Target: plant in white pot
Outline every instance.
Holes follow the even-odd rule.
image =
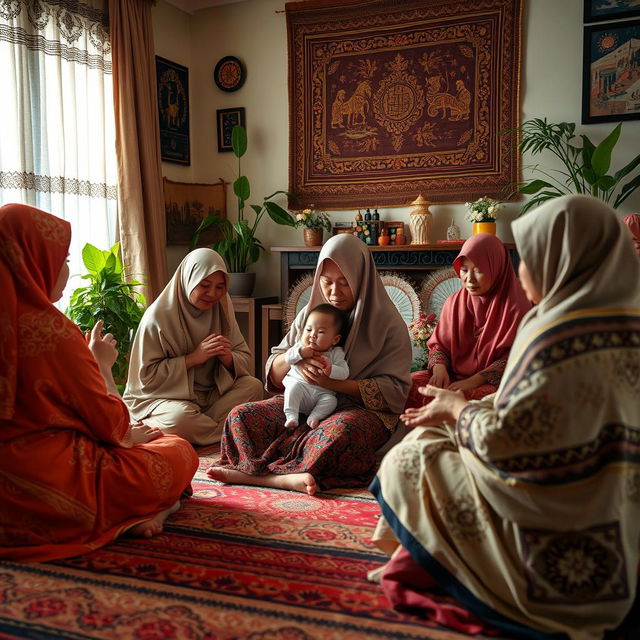
[[[230,275],[230,294],[248,296],[252,293],[255,280],[255,273],[247,273],[248,267],[259,259],[260,251],[265,249],[261,242],[256,236],[257,229],[265,213],[275,222],[282,225],[294,227],[296,223],[292,216],[272,199],[280,194],[289,195],[284,191],[277,191],[264,199],[261,205],[249,204],[255,215],[252,223],[245,213],[245,206],[251,194],[249,179],[242,174],[240,159],[247,151],[247,135],[244,127],[237,125],[232,129],[232,151],[238,159],[238,176],[232,186],[238,202],[238,214],[235,222],[213,215],[205,217],[192,237],[189,249],[192,250],[197,244],[201,233],[217,224],[223,237],[211,247],[223,257]],[[238,288],[236,280],[245,280],[244,288]],[[245,278],[234,277],[235,274],[243,274]]]

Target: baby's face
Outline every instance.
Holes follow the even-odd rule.
[[[315,312],[310,314],[303,332],[302,341],[303,346],[309,346],[318,351],[326,351],[339,342],[341,336],[336,331],[333,318],[329,315]]]

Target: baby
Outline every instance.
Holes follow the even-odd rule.
[[[322,420],[333,412],[337,405],[337,399],[334,391],[307,382],[296,365],[301,359],[314,357],[325,362],[324,373],[332,379],[343,380],[349,376],[349,370],[343,349],[337,345],[341,339],[341,333],[345,319],[342,312],[331,304],[320,304],[310,312],[302,335],[299,342],[285,353],[285,361],[292,366],[282,381],[285,387],[284,398],[285,427],[292,428],[298,426],[299,411],[308,415],[307,424],[310,428],[315,428]]]

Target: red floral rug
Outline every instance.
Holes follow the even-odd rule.
[[[193,484],[195,493],[167,522],[164,533],[150,540],[122,539],[91,554],[49,564],[0,563],[0,638],[81,638],[153,640],[182,639],[310,640],[353,640],[393,638],[451,640],[464,637],[414,617],[391,611],[379,587],[366,581],[366,572],[381,565],[385,558],[370,542],[378,512],[377,504],[367,491],[334,492],[316,497],[285,491],[224,485],[209,480],[204,473],[212,458],[204,456]]]

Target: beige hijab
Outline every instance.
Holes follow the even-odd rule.
[[[629,241],[628,231],[613,209],[598,199],[580,195],[571,195],[550,200],[535,211],[513,223],[512,228],[518,251],[542,296],[541,302],[525,316],[520,326],[520,334],[524,328],[528,333],[572,312],[592,309],[637,308],[640,303],[640,265]]]
[[[272,349],[272,355],[267,364],[268,373],[274,357],[284,352],[296,343],[301,335],[309,313],[315,306],[326,302],[320,288],[320,277],[323,262],[329,258],[340,268],[353,293],[356,303],[349,316],[350,326],[344,348],[350,372],[350,379],[361,380],[374,377],[390,413],[398,414],[402,412],[411,383],[410,370],[412,354],[407,327],[387,293],[382,282],[378,276],[372,254],[364,243],[350,234],[340,234],[329,239],[320,252],[309,302],[299,314],[281,343]]]
[[[123,397],[135,419],[147,417],[160,401],[168,399],[207,403],[205,395],[215,390],[220,396],[230,389],[238,376],[248,375],[249,350],[236,322],[231,301],[227,293],[212,309],[200,310],[189,302],[189,295],[203,279],[219,271],[228,279],[226,268],[220,255],[211,249],[201,248],[190,252],[181,263],[170,281],[159,296],[146,311],[137,330],[131,353],[127,386]],[[186,370],[185,359],[210,333],[222,334],[231,341],[233,354],[233,373],[214,358],[201,365]]]

